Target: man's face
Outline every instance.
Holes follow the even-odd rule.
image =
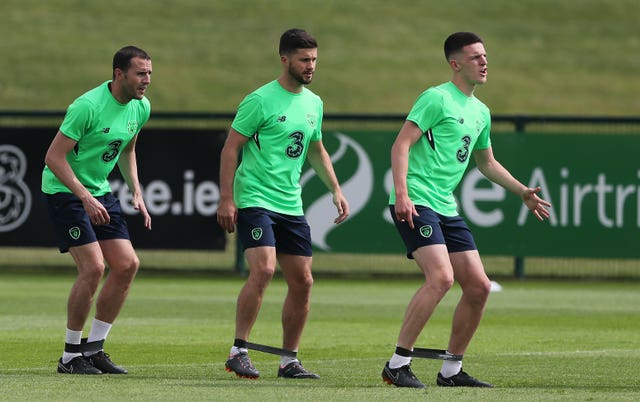
[[[312,81],[315,70],[317,59],[317,48],[311,49],[298,49],[294,52],[284,57],[288,66],[288,74],[303,85],[307,85]]]
[[[484,84],[487,80],[487,54],[481,41],[473,44],[463,47],[461,52],[456,55],[455,59],[460,69],[459,73],[471,84],[477,85]]]
[[[131,59],[129,68],[125,71],[121,71],[121,86],[123,90],[123,93],[129,100],[134,99],[142,99],[151,81],[152,67],[151,60],[135,57]]]

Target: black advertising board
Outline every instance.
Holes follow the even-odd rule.
[[[153,249],[225,249],[225,234],[215,221],[219,197],[219,157],[226,135],[226,130],[190,129],[150,129],[141,130],[136,148],[139,178],[147,207],[152,217],[152,231],[144,229],[139,213],[130,206],[130,193],[116,168],[109,179],[113,193],[120,198],[123,209],[126,215],[132,240],[135,247]],[[0,128],[0,246],[55,246],[50,221],[41,193],[41,177],[46,151],[58,128],[5,128]]]

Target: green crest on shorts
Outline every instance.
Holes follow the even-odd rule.
[[[432,229],[431,225],[425,225],[419,228],[420,233],[423,237],[428,238],[432,235]]]
[[[258,240],[262,238],[263,232],[262,228],[260,228],[258,227],[251,230],[251,235],[253,239],[257,241]]]
[[[76,226],[69,229],[69,234],[72,239],[77,240],[80,236],[81,232],[79,227]]]

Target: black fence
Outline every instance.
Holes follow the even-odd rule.
[[[640,130],[640,117],[582,116],[520,115],[492,115],[492,124],[509,124],[519,132],[526,131],[527,126],[532,124],[543,125],[579,125],[608,126],[612,125],[623,126],[637,126]],[[203,112],[171,111],[152,112],[151,121],[172,121],[177,120],[200,121],[228,121],[233,119],[236,113],[228,112]],[[354,113],[325,113],[323,120],[329,122],[402,122],[407,115],[399,114],[376,114]],[[46,110],[0,110],[0,118],[37,119],[62,119],[66,111]]]

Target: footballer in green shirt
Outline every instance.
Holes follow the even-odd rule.
[[[274,273],[278,262],[288,286],[282,314],[283,339],[282,348],[289,352],[281,357],[278,376],[285,378],[319,378],[316,374],[307,370],[296,357],[303,329],[308,315],[313,278],[311,273],[312,255],[310,229],[304,216],[299,182],[303,163],[307,160],[331,193],[338,213],[335,223],[341,223],[347,218],[349,211],[348,204],[342,193],[329,156],[323,145],[321,131],[323,108],[322,100],[306,87],[312,80],[317,60],[317,42],[309,33],[300,29],[291,29],[281,35],[279,50],[282,72],[279,77],[254,91],[241,102],[221,154],[220,179],[221,196],[217,214],[218,223],[229,233],[237,230],[249,268],[249,276],[238,297],[236,316],[235,340],[225,365],[226,370],[245,378],[258,378],[260,374],[248,357],[249,336],[259,312],[263,295]],[[243,156],[238,166],[240,151]]]
[[[67,313],[67,326],[64,352],[58,363],[57,372],[69,374],[126,374],[127,370],[113,363],[108,354],[104,353],[103,346],[112,325],[123,305],[139,265],[139,261],[130,241],[128,229],[118,200],[110,191],[108,176],[117,164],[133,196],[133,207],[141,212],[145,228],[151,230],[151,218],[144,203],[138,177],[135,147],[137,136],[150,115],[150,104],[145,94],[151,80],[152,66],[150,56],[142,49],[128,45],[116,52],[113,58],[113,72],[112,79],[78,97],[68,108],[64,119],[46,154],[42,180],[42,189],[53,224],[53,228],[60,251],[70,253],[77,266],[78,275],[69,295]],[[109,274],[97,298],[93,322],[87,338],[82,338],[83,328],[92,307],[92,302],[105,270],[105,261],[109,268]]]
[[[491,119],[489,109],[474,96],[474,88],[486,82],[488,70],[487,56],[482,39],[472,32],[458,32],[449,36],[444,42],[444,53],[452,72],[452,81],[427,89],[418,97],[392,147],[391,160],[394,186],[390,195],[390,211],[396,227],[406,246],[408,258],[414,258],[425,277],[425,282],[409,302],[396,344],[395,352],[382,370],[382,377],[385,382],[400,387],[424,388],[425,384],[420,381],[411,370],[411,360],[418,337],[438,304],[456,280],[462,289],[462,296],[456,308],[447,349],[436,355],[444,360],[436,379],[436,385],[444,386],[492,387],[492,384],[476,379],[462,370],[462,358],[481,320],[492,284],[486,274],[471,232],[458,212],[453,192],[460,182],[472,155],[480,172],[490,180],[518,195],[540,221],[548,217],[550,204],[537,196],[540,188],[529,188],[513,177],[493,156],[490,138]]]

